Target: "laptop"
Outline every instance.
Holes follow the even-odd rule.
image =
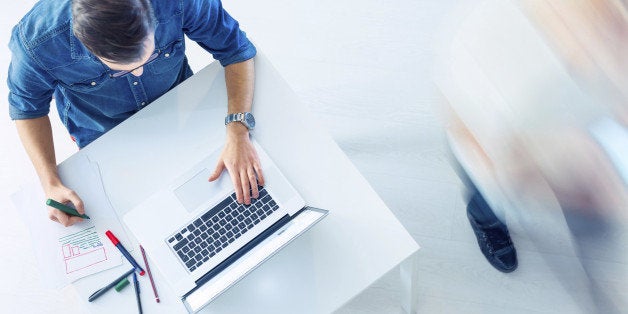
[[[156,266],[190,313],[197,312],[291,241],[307,230],[327,215],[329,211],[306,206],[305,201],[283,175],[257,142],[253,141],[260,159],[265,180],[265,186],[259,188],[259,198],[251,200],[251,205],[238,204],[235,199],[235,192],[229,174],[223,173],[217,181],[211,182],[207,180],[216,165],[221,152],[219,147],[161,190],[157,191],[125,215],[123,220],[151,257]]]

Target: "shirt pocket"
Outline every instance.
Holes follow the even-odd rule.
[[[72,83],[66,83],[66,88],[74,91],[84,93],[88,93],[96,91],[101,89],[101,88],[107,81],[109,79],[108,74],[104,73],[97,77],[83,80],[78,82]]]
[[[183,40],[176,40],[161,48],[158,58],[146,66],[150,72],[154,74],[158,74],[171,73],[173,70],[178,72],[183,60],[185,55],[184,53],[185,49]]]

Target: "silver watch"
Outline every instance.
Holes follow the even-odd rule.
[[[225,125],[226,125],[232,122],[240,122],[247,127],[248,130],[253,130],[255,127],[255,119],[252,113],[250,112],[243,112],[239,113],[229,114],[225,117]]]

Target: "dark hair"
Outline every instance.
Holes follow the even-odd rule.
[[[72,0],[73,33],[93,54],[116,63],[128,63],[135,62],[141,59],[144,52],[144,45],[146,38],[155,30],[156,20],[149,0]]]

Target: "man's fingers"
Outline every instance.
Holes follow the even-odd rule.
[[[260,167],[259,163],[256,162],[254,165],[254,169],[256,174],[257,174],[257,185],[262,186],[266,185],[265,184],[265,182],[261,167]]]
[[[220,160],[217,165],[215,170],[208,179],[208,181],[212,182],[219,178],[222,172],[225,168],[225,165],[223,161],[221,160]]]
[[[239,178],[239,175],[233,172],[234,171],[229,171],[230,176],[235,190],[236,195],[236,199],[239,204],[243,203],[243,194],[242,189]]]
[[[258,181],[256,176],[254,170],[250,168],[247,173],[248,173],[248,179],[250,184],[251,190],[251,197],[257,199],[259,196],[258,185]]]
[[[57,222],[66,227],[68,227],[74,225],[74,224],[82,222],[83,220],[81,217],[71,216],[64,213],[56,209],[51,209],[48,215],[50,220]]]
[[[252,146],[248,143],[244,142],[233,145],[228,141],[214,172],[207,180],[212,181],[217,180],[222,171],[226,169],[229,173],[233,184],[238,203],[247,205],[251,203],[251,197],[255,198],[259,198],[259,191],[258,186],[265,184],[259,160]]]
[[[74,206],[77,211],[81,214],[85,214],[84,206],[83,202],[80,198],[74,191],[70,191],[70,192],[68,195],[68,199]]]
[[[58,222],[62,224],[63,226],[67,227],[70,225],[69,222],[69,216],[64,213],[60,211],[56,210],[55,216]]]
[[[51,212],[49,214],[49,219],[55,222],[59,222],[59,221],[56,216],[55,216],[53,211],[51,209]]]
[[[240,181],[241,189],[243,193],[243,200],[244,204],[249,205],[250,203],[250,185],[248,176],[246,171],[242,171],[239,173],[240,177]]]
[[[74,224],[82,222],[84,220],[81,217],[71,216],[68,221],[68,226],[74,225]]]

